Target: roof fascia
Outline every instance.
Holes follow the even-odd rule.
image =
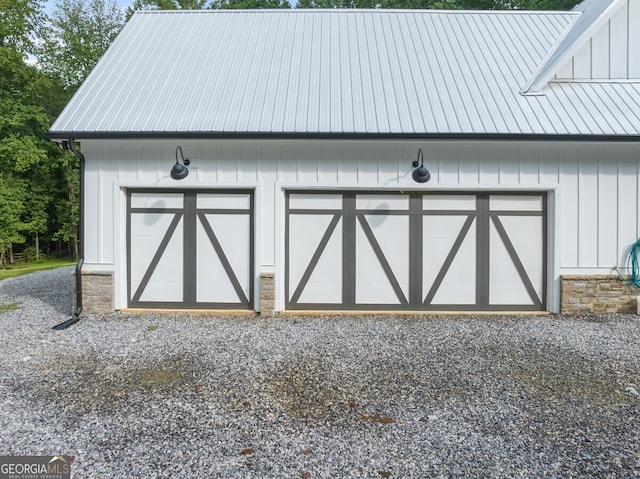
[[[573,30],[580,27],[580,19],[585,13],[576,10],[574,13],[578,16],[577,20],[565,30],[565,34],[560,37],[556,44],[550,51],[525,86],[521,89],[520,93],[524,95],[538,95],[547,83],[551,80],[561,67],[567,63],[593,36],[602,26],[607,21],[613,16],[616,11],[624,5],[627,0],[614,0],[610,4],[593,22],[589,24],[571,44],[565,46],[564,43],[566,39]],[[558,57],[556,55],[561,48],[565,49]]]
[[[466,133],[312,133],[254,133],[250,132],[242,133],[220,132],[50,132],[45,135],[48,140],[61,141],[70,139],[79,140],[144,140],[177,139],[224,140],[358,140],[362,141],[391,140],[416,141],[425,140],[465,140],[488,141],[536,141],[581,142],[640,142],[640,135],[564,134],[542,134]]]

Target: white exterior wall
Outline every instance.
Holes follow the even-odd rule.
[[[438,142],[292,141],[231,141],[197,140],[143,141],[87,141],[81,143],[86,159],[85,270],[114,272],[116,309],[126,307],[125,187],[224,188],[255,188],[256,222],[256,297],[259,297],[259,276],[261,272],[275,272],[278,286],[276,309],[283,308],[282,272],[284,265],[284,190],[288,188],[305,189],[367,189],[443,191],[512,190],[549,191],[549,285],[548,308],[555,312],[559,307],[559,278],[561,274],[611,273],[614,266],[624,264],[629,247],[640,236],[640,145],[629,143]],[[192,160],[188,178],[178,182],[169,177],[177,145],[181,145],[185,156]],[[419,185],[411,179],[411,163],[416,159],[418,148],[423,148],[425,164],[432,174],[430,183]]]
[[[556,75],[557,79],[640,79],[640,31],[636,30],[640,22],[640,0],[627,0],[614,14]]]

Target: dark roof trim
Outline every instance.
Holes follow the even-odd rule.
[[[216,139],[239,140],[403,140],[407,141],[434,140],[469,140],[534,141],[627,142],[640,142],[640,135],[569,134],[538,134],[476,133],[412,133],[408,134],[400,133],[306,133],[216,132],[70,132],[60,131],[46,133],[45,138],[52,140],[65,140],[71,138],[78,140],[87,139],[118,139],[122,140],[135,139]]]

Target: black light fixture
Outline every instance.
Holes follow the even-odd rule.
[[[189,159],[185,159],[182,151],[181,146],[177,146],[176,151],[176,162],[173,166],[170,173],[171,178],[175,180],[179,180],[183,179],[187,177],[189,173],[187,166],[191,165]],[[179,155],[182,161],[182,165],[179,161]]]
[[[413,180],[419,183],[425,183],[429,181],[431,177],[430,173],[424,165],[424,159],[422,149],[418,149],[418,158],[413,162],[413,166],[415,169],[412,174]]]

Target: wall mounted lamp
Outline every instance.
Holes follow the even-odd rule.
[[[412,174],[413,180],[419,183],[425,183],[429,181],[431,176],[430,173],[424,165],[424,159],[422,149],[418,149],[418,158],[412,164],[415,169]]]
[[[189,173],[187,166],[191,165],[189,159],[185,159],[182,151],[181,146],[177,146],[176,151],[176,162],[173,166],[170,173],[171,178],[175,180],[179,180],[183,179],[187,177]],[[182,165],[179,161],[180,158],[182,161]]]

